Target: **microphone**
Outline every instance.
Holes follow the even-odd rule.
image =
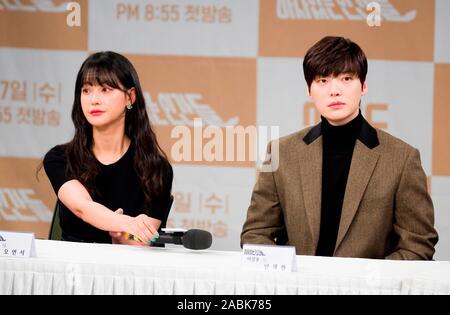
[[[188,249],[195,250],[200,250],[207,249],[211,246],[212,242],[212,236],[210,232],[203,230],[195,229],[191,229],[184,232],[182,231],[169,232],[163,231],[159,233],[159,238],[152,243],[152,245],[172,244],[181,245]]]
[[[204,230],[194,229],[187,230],[173,229],[163,229],[159,233],[159,237],[154,241],[152,241],[150,245],[159,246],[166,244],[170,244],[183,245],[185,248],[193,250],[200,250],[207,249],[211,246],[212,242],[212,236],[210,232]],[[133,240],[140,241],[136,236],[128,234],[128,239]]]

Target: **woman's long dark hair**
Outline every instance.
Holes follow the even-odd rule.
[[[136,98],[131,110],[126,110],[125,123],[125,133],[129,138],[135,150],[134,161],[134,168],[140,179],[144,195],[145,208],[149,209],[153,200],[163,191],[163,177],[171,167],[165,154],[159,145],[147,114],[146,106],[142,90],[136,70],[128,59],[121,55],[113,52],[98,52],[88,57],[81,66],[76,79],[75,94],[72,112],[72,118],[75,128],[75,134],[73,139],[64,146],[67,159],[67,173],[80,181],[91,193],[95,192],[95,180],[100,171],[100,165],[97,161],[92,151],[93,137],[92,128],[83,113],[81,105],[81,92],[84,84],[107,86],[121,90],[128,94],[129,89],[135,88]]]

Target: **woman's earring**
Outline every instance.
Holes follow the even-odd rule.
[[[125,106],[128,108],[126,109],[131,110],[133,108],[132,104],[131,103]]]

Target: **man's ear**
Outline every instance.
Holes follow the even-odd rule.
[[[368,87],[367,82],[364,82],[362,86],[362,94],[360,95],[365,95],[368,91]]]

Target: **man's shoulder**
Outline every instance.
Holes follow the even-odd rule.
[[[392,152],[396,154],[408,155],[411,151],[416,150],[413,146],[383,130],[376,128],[375,127],[380,144],[380,150],[384,152]]]
[[[306,144],[303,139],[311,130],[314,126],[310,126],[305,128],[301,130],[278,139],[280,147],[287,147],[301,145],[306,145]]]

